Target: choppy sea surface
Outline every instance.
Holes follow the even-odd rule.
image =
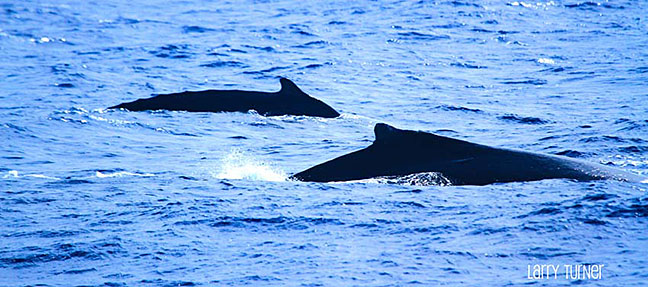
[[[341,183],[309,183],[288,181],[286,176],[335,157],[368,146],[373,140],[373,124],[382,121],[404,129],[423,130],[487,145],[574,157],[648,175],[648,3],[644,1],[474,1],[112,1],[23,1],[0,1],[0,286],[428,286],[432,285],[509,286],[529,285],[644,286],[648,283],[648,197],[646,184],[609,181],[581,182],[558,180],[478,186],[413,186],[376,181]],[[159,93],[212,89],[278,90],[280,76],[289,77],[307,93],[328,103],[344,115],[336,120],[289,116],[264,117],[251,113],[128,112],[104,108]],[[536,264],[605,264],[600,280],[528,279],[528,266]]]

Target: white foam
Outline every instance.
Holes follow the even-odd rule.
[[[124,171],[117,172],[111,173],[103,173],[99,171],[96,171],[96,177],[101,178],[122,177],[126,176],[130,176],[151,177],[156,175],[149,173],[136,173]]]
[[[285,181],[287,177],[284,172],[266,164],[266,163],[252,157],[245,155],[238,150],[234,150],[221,160],[221,163],[218,172],[211,172],[212,176],[217,178],[230,179],[262,180],[265,181]]]
[[[21,178],[28,177],[45,179],[56,180],[60,180],[60,178],[48,176],[41,174],[30,174],[20,175],[18,171],[16,170],[10,170],[2,177],[5,178]]]
[[[3,178],[16,177],[16,178],[19,177],[19,174],[17,170],[11,170],[7,172],[8,173],[4,175]]]
[[[551,59],[547,58],[539,58],[537,61],[538,63],[551,65],[555,64],[555,61]]]
[[[364,116],[355,114],[345,113],[340,113],[340,118],[345,119],[355,120],[360,119],[366,119],[370,120],[375,121],[374,119]]]
[[[512,6],[521,6],[527,8],[531,8],[535,6],[532,4],[526,3],[521,1],[519,2],[515,1],[517,2],[513,2],[509,4]]]
[[[88,117],[94,120],[99,121],[106,122],[111,124],[120,125],[125,125],[136,124],[136,122],[132,121],[122,120],[114,119],[110,119],[99,116],[91,115],[93,114],[88,114]]]
[[[399,176],[380,176],[367,179],[348,181],[349,182],[371,183],[378,184],[395,184],[409,186],[447,186],[452,185],[452,182],[440,173],[436,172],[422,172],[407,175]]]
[[[27,174],[22,177],[29,177],[38,178],[54,180],[61,180],[60,178],[48,176],[40,174]]]

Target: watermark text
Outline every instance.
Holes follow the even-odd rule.
[[[555,279],[578,280],[602,280],[604,264],[598,264],[594,265],[586,264],[536,264],[527,266],[527,279],[537,280],[544,279]]]

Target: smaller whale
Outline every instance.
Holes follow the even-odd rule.
[[[438,173],[452,185],[484,185],[496,183],[531,181],[562,178],[583,181],[603,179],[611,179],[623,181],[641,181],[645,182],[645,178],[610,167],[560,156],[549,155],[492,147],[424,132],[398,129],[383,123],[375,124],[375,141],[368,147],[339,157],[315,166],[291,176],[294,180],[318,182],[345,181],[394,176],[409,176],[422,173]]]
[[[153,97],[120,104],[108,109],[125,109],[130,111],[163,110],[197,112],[247,112],[252,109],[264,116],[277,116],[286,115],[309,116],[329,118],[334,118],[340,116],[338,112],[323,102],[310,96],[297,87],[293,82],[285,78],[280,78],[281,89],[277,92],[264,92],[233,90],[224,90],[190,91],[178,93],[157,95]]]

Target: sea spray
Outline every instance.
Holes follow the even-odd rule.
[[[219,166],[216,170],[211,172],[212,176],[217,178],[232,179],[263,180],[264,181],[285,181],[287,177],[284,172],[256,158],[242,153],[240,150],[235,149],[222,158]]]

